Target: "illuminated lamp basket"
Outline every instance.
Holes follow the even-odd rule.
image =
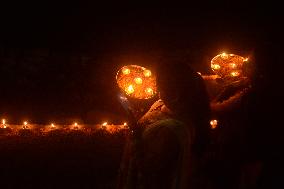
[[[243,75],[243,68],[244,62],[245,62],[249,59],[238,55],[222,53],[214,57],[211,61],[211,67],[215,74],[219,75],[221,77],[239,77]]]
[[[126,65],[128,66],[124,66],[117,72],[116,79],[117,83],[120,89],[128,96],[132,98],[139,99],[149,99],[153,97],[157,94],[156,77],[150,70],[138,65]]]

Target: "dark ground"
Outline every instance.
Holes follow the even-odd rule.
[[[0,140],[0,164],[1,188],[82,188],[114,188],[115,186],[117,175],[125,139],[125,129],[112,134],[103,130],[89,130],[56,130],[44,133],[34,130],[23,130],[15,134],[8,136],[1,135]]]

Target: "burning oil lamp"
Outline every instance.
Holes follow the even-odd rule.
[[[106,128],[108,124],[107,122],[104,122],[101,126],[102,129],[106,129]]]
[[[51,122],[51,129],[55,129],[56,127],[53,122],[52,124]]]
[[[248,62],[248,58],[245,58],[241,56],[235,54],[231,54],[223,53],[214,57],[211,61],[211,69],[218,75],[223,78],[226,77],[239,77],[243,75],[243,68],[244,62]]]
[[[117,73],[116,78],[116,80],[118,85],[121,90],[128,96],[137,99],[149,99],[156,95],[157,94],[156,79],[156,78],[150,70],[138,65],[130,65],[122,67]]]
[[[29,127],[28,128],[28,123],[29,122],[25,121],[23,123],[23,129],[28,129]]]
[[[7,128],[6,121],[5,119],[2,119],[2,128]]]
[[[211,129],[216,129],[218,124],[218,120],[215,119],[210,121]]]
[[[78,130],[79,128],[77,121],[76,123],[75,121],[73,129]]]

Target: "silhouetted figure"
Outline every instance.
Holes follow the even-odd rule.
[[[209,140],[209,117],[210,113],[208,96],[201,76],[188,67],[184,62],[169,59],[161,61],[157,68],[157,83],[161,99],[154,103],[148,112],[139,120],[126,149],[126,156],[122,165],[124,173],[120,179],[119,188],[145,188],[149,189],[156,188],[174,188],[178,189],[189,188],[208,188],[208,182],[205,182],[205,171],[203,171],[204,158]]]

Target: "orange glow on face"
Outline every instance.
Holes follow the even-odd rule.
[[[138,77],[134,79],[135,83],[138,84],[142,84],[142,79]]]
[[[146,71],[145,69],[143,73],[145,77],[150,77],[151,75],[151,71],[146,69]]]
[[[218,121],[216,120],[211,120],[210,123],[212,129],[215,129],[217,127],[218,123]]]
[[[211,67],[214,73],[221,77],[234,77],[241,76],[243,72],[243,64],[245,60],[246,62],[246,58],[243,57],[238,55],[222,53],[214,57],[211,61]]]
[[[145,68],[140,66],[134,65],[130,65],[122,67],[117,73],[116,78],[116,80],[118,85],[121,90],[129,96],[133,98],[140,99],[147,99],[151,98],[155,95],[157,94],[156,79],[155,75],[148,69]],[[124,74],[126,69],[130,70],[129,71],[128,74]],[[151,90],[147,89],[150,88]]]

